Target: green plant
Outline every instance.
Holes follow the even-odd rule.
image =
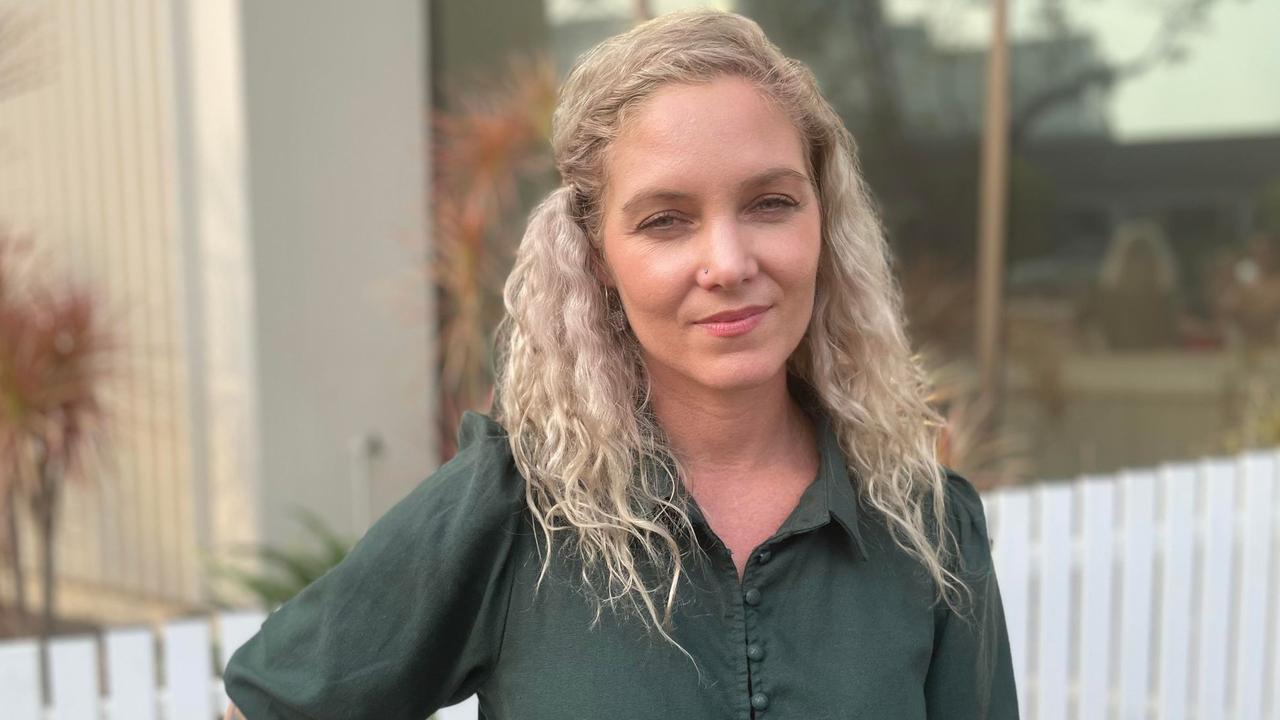
[[[1273,180],[1258,193],[1257,202],[1257,224],[1261,230],[1280,236],[1280,177]]]
[[[224,560],[212,559],[208,562],[211,575],[225,587],[226,592],[215,592],[215,604],[224,608],[239,604],[234,598],[246,596],[252,597],[265,609],[274,609],[297,594],[308,585],[318,579],[345,558],[353,543],[333,530],[317,515],[304,509],[298,509],[295,516],[311,541],[306,547],[279,548],[266,545],[236,548],[229,552],[230,558]]]
[[[1227,426],[1217,438],[1217,446],[1221,451],[1233,454],[1248,450],[1280,446],[1280,366],[1275,357],[1241,351],[1238,356],[1224,392],[1225,410],[1228,419]]]

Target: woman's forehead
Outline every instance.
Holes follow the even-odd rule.
[[[793,122],[753,84],[742,78],[726,77],[705,83],[670,85],[659,90],[632,111],[624,127],[606,153],[606,183],[614,200],[626,197],[642,188],[659,187],[688,191],[707,186],[740,185],[767,174],[772,178],[784,178],[789,174],[807,178],[803,141]]]

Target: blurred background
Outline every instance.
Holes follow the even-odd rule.
[[[489,403],[492,332],[501,309],[500,292],[528,208],[558,182],[546,144],[556,85],[583,50],[649,16],[702,3],[659,0],[384,1],[0,0],[0,596],[0,633],[68,632],[283,600],[332,564],[367,525],[452,453],[458,414]],[[972,0],[727,0],[712,5],[752,16],[785,52],[808,63],[854,135],[889,235],[915,344],[935,378],[938,406],[948,417],[943,459],[987,489],[1280,445],[1280,4],[1271,0],[1023,0],[1010,6],[1005,34],[994,33],[991,3]],[[980,222],[984,132],[995,127],[1005,149],[996,227]],[[988,113],[987,60],[997,44],[1008,49],[1007,99],[997,125]],[[996,275],[981,275],[981,243],[995,240],[1000,260]],[[994,353],[979,350],[984,315],[997,329]],[[984,282],[999,303],[982,305]]]

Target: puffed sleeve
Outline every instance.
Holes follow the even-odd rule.
[[[1018,718],[1019,714],[1006,625],[999,588],[993,565],[985,515],[980,497],[970,481],[947,469],[946,496],[949,523],[959,546],[958,572],[972,591],[972,598],[966,597],[960,615],[941,602],[935,617],[934,648],[925,686],[927,717],[951,720],[1005,720]]]
[[[524,485],[514,470],[507,441],[499,425],[483,416],[470,412],[463,418],[459,454],[418,486],[373,525],[342,562],[268,616],[256,635],[234,653],[224,677],[227,694],[249,720],[297,719],[320,720],[422,720],[437,708],[461,701],[475,692],[494,668],[502,639],[515,562],[512,549],[521,529]]]

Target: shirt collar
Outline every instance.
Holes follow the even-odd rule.
[[[813,420],[819,454],[819,466],[818,475],[802,494],[795,509],[779,529],[775,536],[782,537],[812,530],[835,521],[850,541],[861,560],[868,557],[859,522],[859,501],[854,485],[854,472],[849,466],[829,416],[814,390],[802,381],[792,377],[790,384],[793,396]],[[691,520],[697,525],[706,526],[706,522],[691,497],[682,488],[678,493],[685,497]]]
[[[812,530],[834,521],[848,538],[861,559],[868,558],[859,523],[859,502],[854,488],[852,474],[829,417],[822,409],[802,401],[802,406],[809,412],[814,423],[819,453],[819,468],[817,477],[802,494],[795,509],[778,531],[777,536],[787,536]]]
[[[820,457],[820,468],[815,484],[823,487],[828,515],[835,519],[852,541],[862,559],[868,558],[859,523],[859,501],[854,485],[855,473],[849,466],[831,422],[825,412],[820,412],[815,420],[817,428]]]

